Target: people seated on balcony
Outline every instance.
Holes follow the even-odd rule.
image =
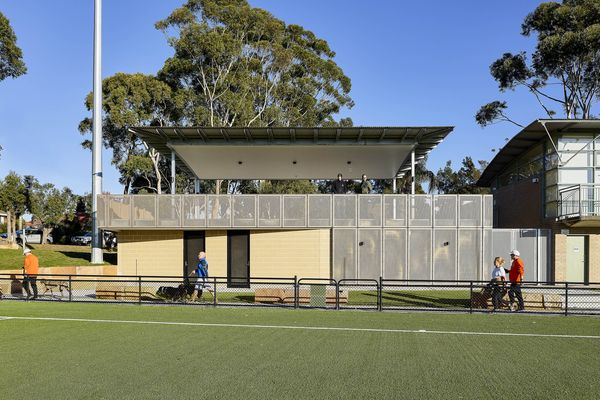
[[[342,174],[338,172],[337,178],[332,184],[332,193],[335,194],[346,194],[347,192],[347,187],[346,183],[342,179]]]

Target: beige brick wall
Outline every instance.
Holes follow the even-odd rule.
[[[207,255],[207,260],[209,264],[209,276],[222,277],[227,277],[227,231],[206,231],[205,238],[205,247]]]
[[[123,231],[118,233],[118,270],[120,275],[151,275],[180,276],[183,272],[183,231],[171,231],[153,230],[151,231]]]
[[[326,229],[319,230],[277,231],[252,231],[250,238],[250,269],[252,277],[291,277],[295,275],[299,277],[315,277],[330,278],[330,230]]]
[[[567,262],[567,235],[559,234],[554,234],[554,280],[558,282],[562,282],[566,280]]]
[[[596,234],[589,234],[589,255],[588,259],[589,265],[589,282],[600,282],[600,235]]]

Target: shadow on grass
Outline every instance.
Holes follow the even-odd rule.
[[[91,261],[91,254],[86,252],[64,251],[60,251],[58,252],[71,259],[77,259],[85,261],[89,264]],[[104,262],[113,265],[117,265],[117,253],[104,253],[103,258]]]
[[[404,292],[382,292],[382,301],[388,301],[388,306],[407,306],[430,307],[439,307],[446,308],[450,307],[465,308],[469,308],[469,299],[465,298],[443,298]],[[378,295],[374,293],[361,293],[361,296],[366,296],[375,297]]]

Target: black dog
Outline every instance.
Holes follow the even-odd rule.
[[[177,301],[185,301],[193,294],[195,290],[194,285],[190,284],[181,284],[176,287],[164,286],[159,287],[156,293],[157,296],[166,300]]]

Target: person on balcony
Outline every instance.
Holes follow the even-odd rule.
[[[366,174],[362,174],[362,180],[360,184],[361,195],[362,194],[367,194],[371,193],[372,189],[372,185],[370,181],[368,181],[367,176]]]
[[[345,181],[342,180],[342,174],[338,172],[337,178],[332,184],[332,192],[335,194],[346,194],[347,192],[347,187]]]

